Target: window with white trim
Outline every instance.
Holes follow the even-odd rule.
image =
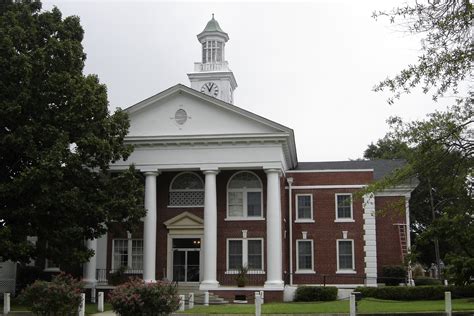
[[[297,194],[296,197],[296,206],[297,212],[296,217],[296,221],[303,222],[313,222],[313,198],[312,194]]]
[[[314,272],[314,261],[313,257],[314,255],[313,240],[303,239],[305,240],[297,240],[296,243],[297,259],[296,257],[297,265],[297,272]]]
[[[169,207],[202,207],[204,204],[204,182],[200,176],[192,172],[184,172],[175,176],[171,182],[169,192]]]
[[[263,271],[263,239],[250,239],[227,239],[227,271],[235,271],[239,270],[243,266],[248,267],[249,271]]]
[[[117,270],[121,268],[121,267],[125,267],[129,270],[143,270],[143,239],[113,239],[113,243],[112,250],[113,248],[112,263],[112,269]]]
[[[342,240],[337,240],[337,266],[338,272],[354,272],[355,268],[354,257],[354,240],[344,239]]]
[[[336,211],[336,221],[353,221],[353,217],[352,194],[348,193],[349,194],[337,194],[335,195]]]
[[[227,217],[236,219],[243,218],[262,218],[262,207],[263,203],[262,196],[262,184],[258,176],[251,172],[246,171],[242,172],[238,172],[229,180],[227,192]]]

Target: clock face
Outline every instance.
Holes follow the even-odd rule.
[[[201,92],[214,97],[217,97],[219,92],[219,88],[218,87],[215,83],[211,82],[208,82],[204,84],[201,89]]]

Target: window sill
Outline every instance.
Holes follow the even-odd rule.
[[[227,217],[223,220],[228,221],[263,221],[266,219],[262,217]]]
[[[337,219],[333,222],[340,223],[352,223],[356,221],[353,219]]]
[[[192,205],[182,206],[168,205],[167,208],[202,208],[205,206],[203,205]]]
[[[295,223],[314,223],[316,222],[312,219],[297,219],[296,218]]]
[[[49,268],[44,268],[43,271],[46,272],[61,272],[60,268],[58,267],[51,267]]]
[[[356,274],[358,273],[354,270],[338,270],[337,269],[336,274]]]
[[[246,273],[248,274],[255,275],[262,275],[266,274],[266,272],[262,270],[250,270]],[[224,274],[233,275],[238,275],[240,272],[237,270],[227,270],[229,271],[225,271]]]
[[[295,274],[315,274],[317,273],[313,270],[297,270],[296,269]]]

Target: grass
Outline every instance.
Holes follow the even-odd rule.
[[[444,311],[444,300],[432,301],[395,301],[372,299],[363,299],[359,304],[359,313],[365,313],[388,312],[416,312],[439,311]],[[270,303],[262,305],[262,314],[308,313],[349,313],[349,304],[348,300],[341,300],[343,301],[300,303]],[[247,305],[218,305],[206,307],[204,306],[198,306],[191,310],[185,312],[190,314],[199,313],[218,314],[222,313],[233,314],[252,314],[256,311],[254,305],[249,304]],[[474,299],[456,299],[452,301],[454,311],[474,311]]]
[[[93,314],[98,313],[97,308],[97,304],[93,304],[90,303],[86,304],[85,314]],[[11,310],[14,311],[27,311],[30,309],[29,308],[23,305],[17,304],[13,302],[12,302],[11,306]],[[112,309],[111,305],[105,302],[104,307],[104,311],[108,311]],[[4,311],[3,310],[3,305],[0,304],[0,310]]]

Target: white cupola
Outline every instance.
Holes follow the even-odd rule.
[[[235,78],[232,72],[228,67],[228,63],[225,59],[225,45],[229,38],[228,34],[221,29],[217,21],[212,13],[212,19],[209,21],[204,29],[197,37],[202,46],[202,57],[201,62],[195,62],[194,72],[187,74],[192,88],[206,94],[219,99],[228,103],[233,103],[233,93],[237,85]]]

